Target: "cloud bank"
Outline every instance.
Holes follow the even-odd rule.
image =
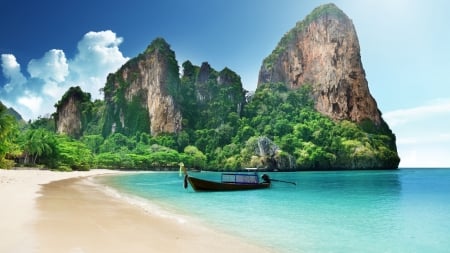
[[[384,114],[384,118],[389,122],[391,126],[399,126],[407,124],[411,124],[415,122],[423,121],[429,118],[437,117],[450,116],[450,99],[437,99],[427,104],[412,108],[396,110]]]
[[[1,54],[1,66],[3,74],[7,82],[0,89],[0,100],[9,107],[16,109],[26,120],[33,119],[53,113],[55,110],[54,105],[71,86],[80,86],[83,91],[91,93],[92,99],[101,99],[102,97],[100,90],[104,85],[108,74],[114,72],[128,60],[119,50],[119,46],[123,41],[122,37],[117,37],[114,32],[107,30],[108,31],[92,32],[87,32],[78,43],[76,55],[71,59],[67,59],[64,51],[57,49],[52,49],[45,53],[41,59],[31,59],[27,66],[27,76],[22,71],[21,66],[17,61],[15,56],[11,54]]]
[[[401,158],[400,167],[450,167],[450,162],[449,158],[450,152],[450,98],[444,99],[437,99],[426,104],[411,108],[392,111],[384,114],[384,118],[392,129],[396,135],[398,151]]]

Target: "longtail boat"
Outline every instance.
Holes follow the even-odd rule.
[[[270,180],[266,174],[264,175],[267,177],[263,177],[263,182],[259,182],[258,174],[225,173],[222,173],[222,178],[221,182],[210,181],[190,176],[186,174],[185,178],[189,183],[195,191],[232,191],[247,190],[264,189],[270,187]],[[187,185],[185,182],[185,186]]]

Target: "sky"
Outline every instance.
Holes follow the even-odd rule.
[[[228,67],[240,75],[245,89],[253,91],[256,87],[259,69],[264,58],[269,55],[283,35],[292,28],[316,7],[330,1],[310,0],[166,0],[162,1],[140,0],[117,1],[111,0],[70,1],[50,0],[31,1],[19,0],[0,0],[0,101],[16,110],[27,120],[48,116],[55,111],[54,105],[71,86],[79,86],[97,99],[103,99],[100,89],[104,86],[108,73],[114,72],[129,59],[139,55],[156,37],[163,37],[175,52],[179,65],[188,60],[197,65],[207,61],[216,71]],[[353,20],[360,43],[362,61],[370,91],[389,126],[397,137],[397,147],[401,160],[400,167],[450,167],[450,16],[447,12],[450,8],[450,1],[444,0],[335,0],[335,4]]]

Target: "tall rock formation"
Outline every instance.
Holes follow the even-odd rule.
[[[56,129],[57,133],[64,134],[71,136],[75,138],[79,138],[82,134],[84,129],[87,124],[90,117],[91,97],[90,93],[84,93],[79,86],[75,87],[72,87],[65,93],[60,101],[55,105],[57,110],[56,109],[55,117]]]
[[[246,91],[243,89],[240,76],[228,68],[225,68],[219,72],[212,68],[207,62],[203,62],[200,67],[194,65],[189,61],[183,62],[182,92],[183,96],[182,103],[182,111],[186,126],[196,129],[202,129],[206,127],[213,128],[217,128],[227,122],[230,115],[234,113],[238,116],[240,115],[245,101],[245,95]]]
[[[376,125],[383,124],[382,119],[375,100],[370,94],[360,55],[360,48],[356,31],[352,22],[340,9],[333,4],[327,4],[317,8],[283,37],[271,55],[264,60],[259,74],[258,87],[265,83],[283,82],[289,89],[296,89],[306,84],[312,85],[315,108],[320,112],[334,119],[341,120],[347,119],[359,123],[368,119]]]
[[[174,53],[164,39],[157,37],[145,51],[137,57],[129,61],[124,65],[114,74],[108,76],[104,91],[106,106],[106,111],[105,124],[103,128],[103,135],[107,136],[111,133],[118,132],[129,134],[133,134],[138,131],[151,133],[153,135],[157,135],[163,133],[173,133],[181,131],[182,116],[180,112],[176,97],[180,95],[180,88],[179,69]]]

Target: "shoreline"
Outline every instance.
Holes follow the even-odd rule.
[[[176,219],[164,217],[119,198],[113,197],[102,190],[102,185],[91,178],[102,175],[124,173],[119,171],[103,170],[93,170],[86,172],[57,172],[41,170],[0,170],[0,202],[11,204],[3,207],[0,223],[3,231],[10,231],[3,235],[0,247],[0,252],[155,252],[237,252],[272,252],[267,249],[247,242],[237,237],[217,231],[206,226],[192,221],[180,222]]]
[[[39,196],[39,191],[42,185],[55,181],[71,178],[118,173],[117,171],[107,170],[100,170],[68,172],[58,172],[33,168],[19,169],[6,170],[0,169],[0,203],[2,203],[0,219],[0,229],[3,231],[2,236],[2,243],[0,243],[0,252],[35,252],[36,238],[33,228],[33,223],[36,221],[38,213],[35,205],[36,201]]]

